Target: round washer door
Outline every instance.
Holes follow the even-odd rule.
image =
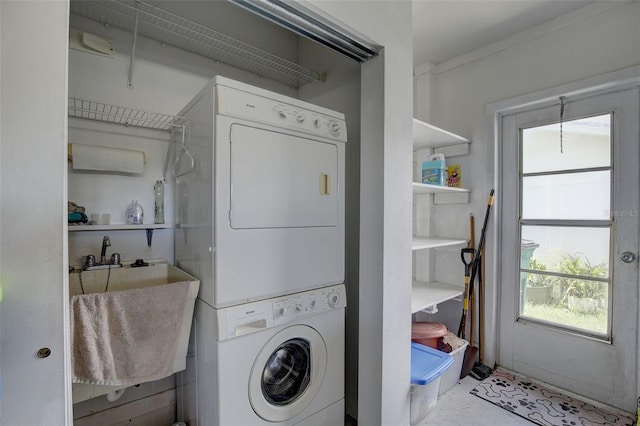
[[[320,335],[314,328],[303,325],[295,325],[282,330],[269,339],[257,356],[252,368],[249,380],[249,399],[252,407],[256,414],[266,421],[279,422],[288,420],[299,414],[310,404],[317,393],[323,382],[327,366],[327,351],[325,342]]]

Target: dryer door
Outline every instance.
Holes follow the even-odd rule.
[[[338,222],[338,150],[336,145],[315,140],[237,124],[233,124],[231,128],[230,173],[230,224],[233,229],[287,228],[308,227],[335,227]]]
[[[249,397],[251,405],[256,414],[268,422],[280,422],[288,420],[299,414],[310,404],[320,388],[324,380],[327,364],[327,350],[324,341],[318,332],[309,326],[297,325],[282,330],[271,338],[265,345],[257,356],[251,371],[249,382]]]

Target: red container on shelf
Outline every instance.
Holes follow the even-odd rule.
[[[439,349],[439,343],[443,337],[449,333],[449,329],[444,324],[432,322],[412,322],[412,330],[411,337],[412,341],[435,349]]]

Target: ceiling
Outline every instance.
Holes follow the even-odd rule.
[[[413,22],[414,66],[430,63],[438,64],[551,20],[559,16],[595,2],[593,0],[413,0]]]

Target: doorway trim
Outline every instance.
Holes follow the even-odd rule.
[[[640,84],[640,66],[633,66],[628,68],[565,84],[489,104],[485,108],[485,112],[487,131],[487,140],[494,142],[489,145],[492,150],[493,166],[495,171],[492,186],[496,191],[496,198],[495,213],[491,219],[491,225],[488,229],[487,247],[491,260],[487,265],[487,282],[495,282],[496,285],[485,290],[485,319],[486,329],[485,356],[484,363],[491,366],[498,364],[498,338],[500,325],[498,316],[501,284],[501,275],[497,261],[502,257],[502,248],[499,242],[501,238],[499,226],[502,221],[502,196],[504,191],[502,183],[503,179],[501,169],[503,141],[501,137],[500,128],[503,116],[511,114],[553,105],[557,101],[560,94],[569,97],[576,97],[630,87]],[[640,376],[640,359],[638,359],[638,376]],[[640,395],[640,380],[638,380],[638,391]],[[638,327],[640,331],[640,316]]]

